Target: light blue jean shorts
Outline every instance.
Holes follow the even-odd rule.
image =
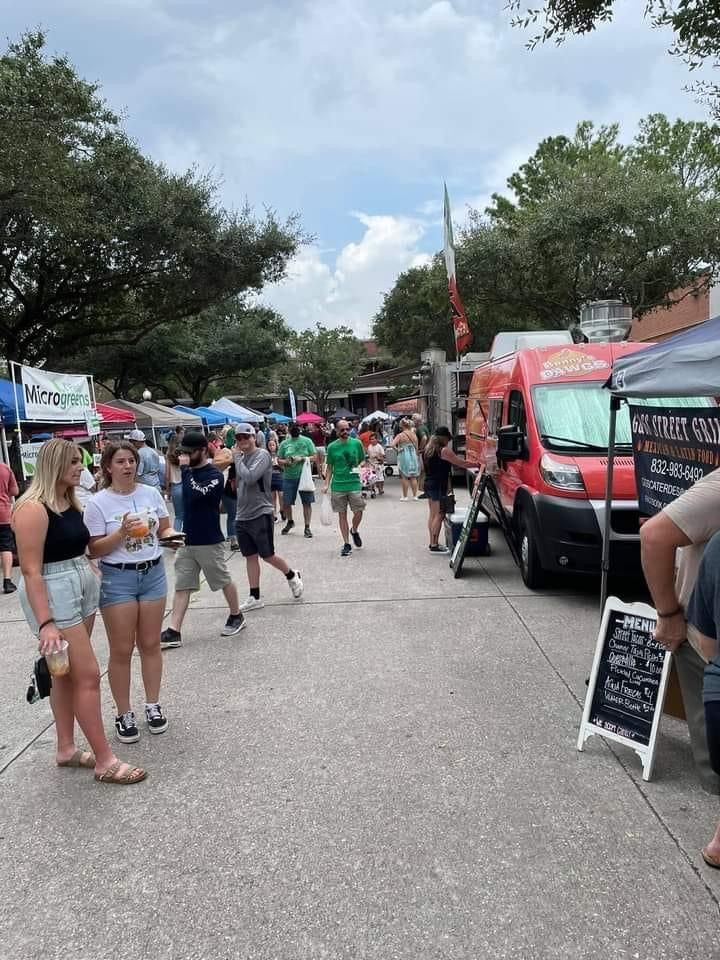
[[[42,569],[42,574],[46,587],[50,611],[58,628],[62,629],[80,624],[90,616],[97,612],[100,592],[100,579],[91,567],[85,555],[68,560],[45,564]],[[20,578],[18,592],[23,612],[32,631],[37,637],[38,631],[38,624],[28,600],[24,578]]]
[[[161,557],[159,563],[147,569],[136,570],[114,567],[101,562],[102,579],[100,591],[100,608],[131,602],[149,602],[164,599],[167,594],[167,583],[164,563]]]

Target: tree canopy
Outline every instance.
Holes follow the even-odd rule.
[[[248,207],[238,213],[227,212],[217,203],[217,183],[193,170],[178,176],[143,155],[99,96],[97,88],[81,79],[66,58],[45,57],[45,37],[35,32],[10,45],[0,60],[0,350],[7,359],[37,363],[99,343],[107,349],[138,342],[152,330],[197,314],[232,297],[281,278],[302,237],[294,217],[281,224],[270,210],[257,220]]]
[[[720,272],[720,126],[670,120],[658,114],[645,118],[631,144],[621,144],[617,125],[595,128],[589,121],[579,125],[573,137],[555,136],[542,141],[533,155],[509,178],[507,195],[495,195],[486,211],[471,210],[466,225],[459,233],[456,255],[458,285],[475,338],[473,348],[486,350],[497,329],[568,327],[576,322],[582,305],[596,299],[618,298],[630,304],[637,316],[708,285]],[[414,355],[434,341],[452,354],[452,335],[445,277],[439,258],[431,266],[402,273],[374,321],[377,338],[397,352],[402,342],[412,345]]]
[[[332,393],[349,391],[357,377],[362,371],[366,353],[363,343],[346,327],[327,328],[318,323],[315,328],[296,333],[290,343],[290,359],[287,373],[288,383],[298,393],[302,393],[314,403],[319,412],[325,413],[328,408],[329,397]]]
[[[716,4],[707,0],[646,0],[645,13],[654,27],[668,27],[674,32],[675,38],[671,53],[682,58],[692,71],[708,63],[714,68],[720,66],[720,20]],[[560,44],[567,36],[590,33],[599,25],[612,20],[617,0],[545,0],[541,6],[525,7],[525,0],[509,0],[507,7],[515,13],[513,24],[524,28],[538,24],[541,31],[530,39],[529,47],[551,40]],[[716,83],[701,80],[695,88],[706,97],[716,116],[720,111],[720,88]]]

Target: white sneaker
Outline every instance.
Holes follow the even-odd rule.
[[[420,496],[414,496],[413,499],[414,501],[418,501],[422,499],[421,498]]]
[[[400,502],[407,502],[408,500],[408,498],[406,497],[401,497],[400,500]]]
[[[241,612],[245,613],[249,611],[256,610],[264,607],[264,602],[260,599],[256,599],[251,595],[241,603],[239,608]]]
[[[304,586],[301,577],[300,572],[296,571],[292,579],[288,581],[294,599],[299,599],[302,597],[304,590]]]

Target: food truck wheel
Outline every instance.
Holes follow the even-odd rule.
[[[545,581],[545,575],[540,560],[535,541],[535,537],[531,520],[524,513],[520,515],[519,526],[519,544],[521,576],[525,585],[530,589],[536,589],[542,587]]]

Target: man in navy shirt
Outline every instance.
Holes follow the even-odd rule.
[[[187,432],[182,439],[179,458],[182,480],[185,545],[178,551],[175,567],[175,593],[169,627],[161,635],[162,648],[178,647],[182,644],[181,629],[192,591],[200,588],[200,573],[203,573],[212,592],[222,589],[229,606],[229,615],[220,635],[230,636],[239,632],[246,626],[239,604],[238,592],[228,570],[224,549],[224,537],[220,525],[220,507],[224,485],[223,474],[208,460],[208,440],[201,432]]]

